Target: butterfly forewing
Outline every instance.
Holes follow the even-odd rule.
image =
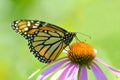
[[[39,60],[40,61],[46,63],[50,62],[56,59],[57,57],[70,42],[71,42],[73,38],[76,34],[77,33],[72,32],[68,32],[62,28],[59,27],[55,25],[41,21],[35,20],[17,20],[19,21],[14,21],[12,25],[12,27],[15,31],[19,33],[28,40],[28,44],[31,52],[33,52],[33,53]]]

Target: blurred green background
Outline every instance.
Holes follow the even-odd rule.
[[[97,57],[98,57],[102,59],[114,67],[120,69],[120,0],[0,0],[0,80],[27,80],[27,77],[33,72],[44,65],[45,64],[41,63],[36,59],[34,57],[29,51],[27,44],[27,42],[24,38],[17,34],[12,29],[10,25],[12,21],[22,19],[29,19],[33,20],[36,19],[48,22],[62,27],[69,31],[76,32],[82,32],[82,33],[90,35],[93,39],[88,39],[85,35],[84,37],[87,41],[89,43],[95,48],[98,50]],[[113,74],[100,64],[101,67],[104,71],[108,78],[108,80],[120,80],[120,78],[116,78]],[[90,70],[89,73],[89,80],[93,80],[95,79],[93,74]],[[30,80],[35,80],[38,75],[37,75]],[[78,36],[80,40],[83,35],[76,35]]]

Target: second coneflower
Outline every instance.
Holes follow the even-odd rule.
[[[98,62],[102,64],[106,67],[114,74],[117,76],[120,76],[120,70],[115,69],[110,66],[100,59],[96,57],[96,50],[95,50],[88,44],[84,42],[79,42],[77,43],[73,43],[75,44],[71,45],[69,50],[67,52],[68,54],[69,55],[62,58],[56,60],[46,65],[45,67],[42,68],[45,68],[46,66],[51,66],[50,67],[46,69],[43,73],[41,73],[37,79],[38,80],[48,80],[47,78],[49,77],[50,80],[88,80],[87,72],[87,68],[93,71],[94,74],[96,78],[96,80],[107,80],[106,76],[105,75],[98,65],[95,63]]]

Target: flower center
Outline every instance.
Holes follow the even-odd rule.
[[[83,65],[83,64],[88,65],[91,63],[95,56],[95,52],[93,48],[88,44],[84,42],[79,42],[75,43],[70,46],[70,50],[68,52],[68,56],[70,60],[74,63],[78,64]]]

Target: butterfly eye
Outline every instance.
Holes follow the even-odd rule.
[[[34,56],[38,58],[38,60],[44,63],[48,63],[54,60],[58,57],[65,47],[69,45],[73,38],[76,33],[72,32],[69,32],[64,29],[52,24],[47,23],[42,21],[34,20],[16,20],[18,21],[14,21],[12,25],[13,30],[14,30],[19,33],[28,41],[28,45],[31,52],[33,52]]]

